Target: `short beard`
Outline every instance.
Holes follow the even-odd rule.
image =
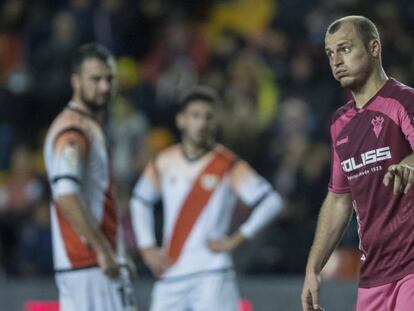
[[[199,141],[194,140],[187,136],[186,139],[190,141],[191,141],[192,145],[198,148],[203,149],[209,150],[213,144],[214,140],[212,137],[206,138],[205,140]]]
[[[103,105],[99,105],[94,101],[89,100],[85,95],[85,93],[83,89],[81,89],[80,96],[81,99],[84,104],[94,113],[99,113],[107,106],[107,102]]]

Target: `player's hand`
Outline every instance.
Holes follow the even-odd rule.
[[[215,240],[207,240],[207,243],[208,247],[211,251],[219,253],[220,252],[230,252],[234,250],[241,244],[245,241],[245,237],[238,231],[229,237],[225,237],[221,239]]]
[[[319,305],[319,298],[320,280],[320,276],[317,274],[308,272],[305,277],[304,284],[301,297],[303,311],[307,311],[324,310]]]
[[[164,273],[169,266],[170,266],[171,262],[164,250],[163,248],[155,247],[147,247],[141,249],[141,253],[144,261],[154,275],[158,278]]]
[[[97,258],[98,264],[101,269],[103,273],[109,277],[114,278],[118,276],[119,274],[119,269],[115,252],[111,249],[107,250],[105,250],[97,251]]]
[[[414,167],[407,164],[398,164],[392,165],[388,168],[388,172],[384,176],[383,182],[385,186],[390,185],[393,181],[393,190],[394,194],[399,194],[403,192],[406,194],[412,186],[414,182]]]

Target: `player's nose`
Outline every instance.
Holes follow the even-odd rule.
[[[333,65],[336,67],[342,64],[343,64],[343,59],[341,55],[339,54],[341,53],[335,53],[333,56]]]
[[[107,80],[105,79],[101,79],[99,82],[99,89],[103,92],[105,93],[110,91],[111,87],[111,83]]]

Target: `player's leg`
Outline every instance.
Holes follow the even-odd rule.
[[[387,304],[387,298],[386,294],[390,285],[384,285],[380,286],[371,288],[358,288],[358,292],[357,305],[356,311],[389,311]]]
[[[191,298],[191,310],[196,311],[216,310],[237,311],[239,298],[240,298],[235,275],[233,271],[226,272],[223,272],[207,274],[200,276],[194,287]]]
[[[188,297],[192,286],[186,278],[181,280],[173,281],[160,281],[156,282],[152,291],[151,298],[151,302],[150,311],[189,311],[188,302]]]
[[[393,295],[392,299],[389,303],[389,309],[395,311],[400,311],[411,310],[414,305],[414,274],[411,274],[396,282],[395,281],[395,286],[393,289]]]

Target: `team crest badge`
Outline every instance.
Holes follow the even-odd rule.
[[[373,130],[377,138],[378,138],[383,126],[384,118],[381,116],[377,116],[372,119],[371,123],[373,126]]]
[[[201,185],[205,190],[210,191],[215,187],[218,181],[218,177],[216,175],[210,174],[204,174],[201,178]]]
[[[71,145],[66,147],[62,152],[62,159],[65,166],[66,171],[72,173],[77,173],[78,169],[78,156],[76,148],[71,144]]]

